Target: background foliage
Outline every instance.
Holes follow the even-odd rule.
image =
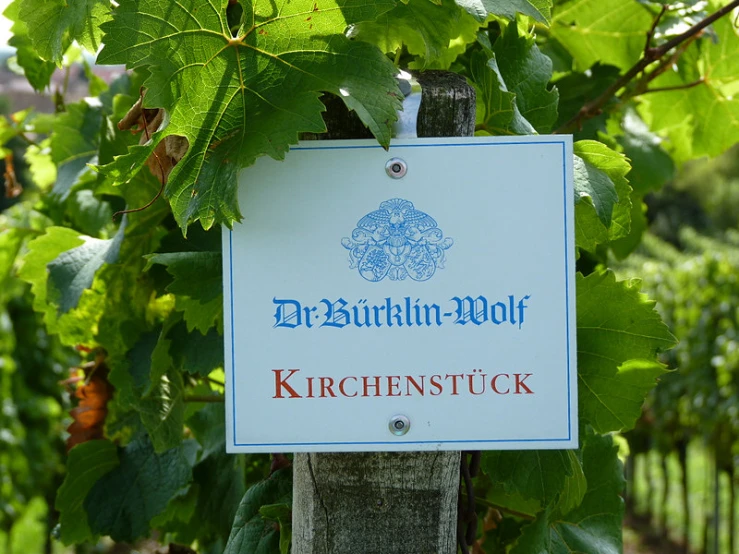
[[[131,542],[153,537],[173,552],[287,552],[290,542],[290,459],[224,454],[222,319],[219,226],[237,223],[236,174],[264,154],[281,160],[302,133],[321,133],[324,95],[337,95],[386,146],[403,96],[396,79],[399,70],[450,69],[464,75],[477,90],[477,133],[484,136],[564,132],[575,133],[578,350],[581,446],[577,451],[485,452],[476,491],[481,524],[475,547],[483,552],[621,552],[623,472],[611,433],[633,429],[646,395],[667,370],[657,356],[676,341],[636,281],[616,279],[608,265],[625,258],[640,244],[647,223],[643,198],[671,180],[677,168],[694,157],[720,155],[739,139],[739,37],[731,10],[739,2],[653,2],[630,0],[572,0],[552,6],[550,0],[328,0],[270,1],[122,0],[113,6],[107,0],[14,0],[4,14],[14,21],[15,64],[37,90],[48,90],[52,72],[80,60],[80,48],[97,54],[97,64],[124,64],[131,71],[109,84],[89,73],[89,97],[72,103],[61,89],[52,91],[56,113],[47,115],[28,110],[0,118],[7,195],[0,216],[1,337],[0,532],[6,552],[25,552],[16,532],[30,514],[44,514],[49,537],[39,549],[73,545],[82,552],[101,538]],[[696,376],[717,358],[715,404],[702,404],[706,417],[721,415],[720,433],[733,433],[736,410],[718,411],[733,398],[733,346],[716,336],[719,350],[687,355],[681,346],[669,360]],[[709,295],[704,301],[724,311],[710,317],[675,300],[664,316],[680,333],[725,333],[734,306]],[[704,260],[722,292],[736,278],[725,260]],[[674,426],[689,429],[702,419],[694,406],[676,411]],[[698,286],[680,293],[692,298],[715,288]],[[664,263],[679,264],[679,254],[663,253]]]

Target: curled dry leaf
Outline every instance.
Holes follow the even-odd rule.
[[[165,183],[174,166],[183,158],[188,149],[189,144],[186,138],[174,135],[170,135],[160,142],[146,162],[149,169],[161,183]],[[145,144],[150,138],[152,134],[158,130],[163,121],[165,113],[161,108],[155,109],[143,108],[143,101],[144,95],[143,91],[138,100],[117,125],[120,130],[130,130],[135,134],[142,133],[139,144]]]
[[[5,170],[4,174],[5,198],[16,198],[23,192],[23,188],[16,178],[13,161],[13,155],[12,152],[5,156]]]
[[[77,445],[92,440],[104,438],[104,426],[107,413],[107,403],[111,399],[114,389],[108,380],[109,369],[102,360],[82,366],[86,376],[83,382],[76,387],[74,394],[79,401],[78,406],[71,410],[70,414],[74,420],[67,430],[70,435],[66,442],[67,452]]]

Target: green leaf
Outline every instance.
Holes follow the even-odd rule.
[[[656,384],[656,378],[664,372],[664,367],[655,360],[657,353],[673,347],[677,342],[654,309],[654,302],[639,292],[639,284],[635,282],[617,282],[612,272],[597,272],[585,277],[577,275],[577,294],[578,392],[581,418],[592,425],[596,431],[603,433],[631,429],[640,413],[645,394]]]
[[[181,373],[175,369],[171,369],[153,384],[153,388],[142,398],[137,407],[143,424],[149,434],[156,453],[161,453],[179,445],[183,439],[183,428],[185,416],[184,385]]]
[[[645,45],[647,34],[651,26],[653,18],[649,11],[640,2],[619,0],[572,0],[559,7],[552,22],[551,33],[573,56],[576,70],[583,71],[597,63],[613,65],[625,70],[629,68],[641,58]]]
[[[493,48],[500,72],[505,82],[507,89],[516,95],[516,104],[522,115],[539,133],[548,133],[556,120],[559,95],[556,86],[549,91],[547,87],[552,77],[552,62],[548,57],[541,53],[532,36],[520,36],[517,24],[510,23],[504,33],[495,43]]]
[[[617,259],[621,260],[625,258],[630,254],[641,244],[642,238],[648,227],[648,222],[646,217],[647,207],[640,197],[634,197],[632,201],[631,224],[629,234],[610,243],[611,249]]]
[[[69,453],[67,464],[67,475],[56,496],[55,507],[60,513],[60,538],[65,545],[78,544],[93,538],[88,523],[87,514],[84,510],[83,503],[88,493],[98,479],[119,465],[119,461],[115,445],[111,442],[106,440],[93,440],[75,446]]]
[[[278,550],[280,542],[279,532],[270,521],[265,521],[260,513],[260,508],[265,505],[282,504],[291,505],[292,489],[292,468],[286,468],[277,471],[268,478],[252,486],[245,494],[237,511],[233,526],[224,554],[270,554]]]
[[[664,150],[661,145],[663,141],[656,134],[652,133],[644,122],[634,110],[629,109],[625,112],[620,126],[608,134],[616,136],[631,164],[631,170],[628,175],[629,181],[635,192],[642,196],[650,191],[657,190],[673,180],[675,173],[675,165],[673,160]]]
[[[413,65],[422,68],[436,67],[448,68],[459,53],[450,47],[450,43],[456,42],[461,38],[463,43],[474,42],[480,23],[456,5],[453,0],[441,0],[437,3],[426,0],[409,0],[405,2],[399,2],[392,10],[379,16],[376,20],[359,23],[355,28],[356,37],[376,45],[384,52],[393,54],[405,45],[409,53],[421,57],[423,62]]]
[[[42,313],[48,332],[59,333],[63,343],[73,345],[93,345],[93,337],[96,332],[94,315],[85,311],[84,306],[80,305],[80,309],[59,315],[57,307],[49,297],[52,292],[47,288],[50,283],[47,265],[63,253],[84,244],[84,240],[73,230],[60,227],[48,227],[44,235],[39,236],[28,244],[28,251],[23,257],[19,275],[22,279],[31,284],[31,290],[34,296],[33,307],[35,311]],[[84,294],[80,304],[84,303]]]
[[[67,210],[72,221],[75,227],[87,235],[94,236],[99,234],[103,228],[109,225],[112,221],[112,210],[110,206],[107,202],[95,198],[94,193],[90,190],[80,190],[75,193],[68,202]]]
[[[478,112],[477,118],[478,128],[495,135],[520,135],[549,132],[557,117],[558,93],[556,89],[546,90],[552,75],[552,61],[541,53],[531,37],[519,36],[517,25],[511,23],[490,50],[488,37],[481,35],[480,40],[483,49],[472,54],[470,68],[473,84],[477,90]]]
[[[574,187],[576,204],[581,202],[583,198],[589,198],[601,222],[606,228],[610,227],[613,208],[619,200],[614,184],[606,173],[582,160],[579,156],[574,156]]]
[[[97,155],[99,146],[101,126],[103,122],[103,114],[99,105],[91,105],[96,102],[84,100],[78,103],[67,105],[67,111],[56,118],[53,127],[53,133],[51,138],[52,158],[57,166],[57,177],[52,193],[58,196],[62,201],[66,199],[74,186],[93,176],[93,170],[87,165],[97,163]]]
[[[210,328],[205,335],[198,331],[189,332],[185,323],[180,321],[166,336],[170,341],[169,353],[178,368],[194,375],[207,376],[215,369],[224,367],[224,353],[223,338],[215,328]]]
[[[266,520],[277,522],[279,526],[280,535],[279,546],[280,554],[288,554],[292,538],[292,514],[291,505],[282,503],[284,504],[274,504],[262,506],[259,510],[260,515]]]
[[[326,129],[320,114],[324,108],[318,98],[321,92],[332,92],[356,113],[383,145],[388,146],[401,95],[395,79],[396,68],[376,47],[359,41],[350,41],[344,34],[348,26],[375,19],[395,6],[394,1],[326,0],[319,4],[265,0],[243,3],[243,22],[234,39],[228,28],[226,13],[227,1],[186,0],[172,5],[154,0],[123,0],[115,11],[113,22],[104,24],[105,46],[98,58],[99,64],[124,63],[129,67],[152,66],[152,76],[147,82],[146,106],[162,106],[171,111],[167,128],[153,135],[149,145],[136,147],[103,169],[117,184],[127,181],[166,135],[185,136],[190,148],[170,174],[165,193],[169,197],[176,220],[184,231],[191,221],[200,220],[206,230],[218,221],[229,225],[240,218],[236,196],[236,175],[239,167],[251,165],[261,154],[282,160],[289,145],[297,142],[299,132],[321,132]]]
[[[111,264],[117,261],[126,226],[125,216],[114,238],[105,240],[82,236],[83,244],[60,254],[48,264],[50,297],[58,301],[58,310],[61,315],[76,307],[84,291],[92,285],[96,272],[105,264]]]
[[[480,21],[484,21],[490,14],[507,18],[511,20],[515,20],[516,14],[519,13],[529,16],[542,23],[548,24],[551,17],[551,8],[552,4],[551,0],[456,0],[457,4],[463,8],[474,17]]]
[[[120,465],[105,475],[95,483],[84,502],[91,530],[96,534],[108,535],[115,540],[130,542],[148,533],[150,520],[165,509],[170,499],[181,489],[187,485],[191,478],[191,465],[188,459],[187,447],[183,446],[169,450],[161,454],[156,454],[152,444],[146,436],[133,441],[119,451]]]
[[[56,69],[56,64],[41,59],[33,48],[31,40],[28,36],[21,34],[16,34],[8,40],[8,45],[16,49],[16,62],[23,70],[24,74],[31,85],[36,91],[42,91],[49,86],[52,75]]]
[[[507,494],[519,494],[526,499],[536,499],[544,506],[550,505],[564,489],[567,478],[581,472],[578,461],[571,451],[563,450],[538,450],[534,451],[500,451],[484,452],[481,466],[493,483],[503,487]]]
[[[22,0],[14,0],[8,6],[3,13],[6,18],[14,22],[10,32],[14,35],[8,41],[8,45],[16,49],[16,62],[22,69],[27,79],[35,90],[41,91],[49,86],[51,76],[56,69],[56,65],[52,62],[41,59],[35,49],[31,39],[28,35],[28,28],[21,20],[19,14]]]
[[[587,434],[583,449],[583,470],[589,488],[582,501],[578,506],[562,516],[557,515],[550,509],[539,514],[534,522],[524,527],[522,534],[510,554],[571,554],[575,553],[600,554],[620,554],[622,550],[622,531],[623,501],[620,495],[624,485],[623,469],[610,436]]]
[[[472,53],[470,69],[477,96],[477,118],[478,124],[485,132],[495,135],[522,135],[535,134],[535,130],[531,125],[521,114],[515,102],[515,94],[508,91],[494,55],[490,52],[480,51]]]
[[[166,266],[168,273],[173,276],[173,282],[167,286],[167,291],[176,295],[176,307],[178,311],[182,311],[189,331],[197,328],[204,334],[215,325],[222,329],[222,269],[220,252],[180,252],[172,253],[155,254],[147,256],[147,270],[154,264],[161,264]]]
[[[686,62],[680,66],[681,71],[667,71],[651,82],[651,88],[678,87],[692,84],[699,78],[705,79],[702,85],[675,90],[656,92],[640,97],[640,114],[653,131],[670,139],[665,146],[679,164],[701,156],[717,156],[739,141],[739,81],[736,77],[739,73],[739,39],[732,25],[731,16],[716,21],[713,26],[718,36],[716,44],[709,40],[701,41],[699,58],[688,67]],[[700,73],[696,72],[692,66],[700,68]]]
[[[575,230],[577,246],[589,251],[594,251],[597,245],[626,236],[630,227],[631,202],[630,198],[632,190],[625,176],[630,170],[630,166],[624,155],[612,150],[600,142],[585,140],[574,143],[574,154],[582,159],[584,166],[576,160],[575,164],[577,169],[576,200],[581,200],[584,192],[593,202],[576,202],[576,226]],[[609,190],[609,179],[614,186],[618,202],[612,205],[613,197]],[[611,207],[611,214],[609,219],[609,207]],[[607,226],[603,221],[610,221]]]
[[[62,56],[69,45],[75,40],[91,52],[96,52],[101,44],[102,31],[99,26],[109,18],[110,3],[106,0],[45,0],[41,2],[34,0],[21,0],[19,15],[23,22],[33,31],[32,36],[33,45],[42,58],[49,60],[61,66]]]

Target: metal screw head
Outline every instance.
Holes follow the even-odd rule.
[[[396,415],[391,418],[388,426],[391,433],[397,436],[401,436],[406,434],[410,428],[410,422],[409,418],[403,415]]]
[[[407,172],[407,165],[405,161],[399,158],[393,158],[388,160],[385,167],[387,175],[395,179],[399,179],[405,176]]]

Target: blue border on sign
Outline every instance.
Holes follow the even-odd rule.
[[[524,443],[539,442],[543,443],[568,442],[572,441],[572,407],[570,375],[571,371],[570,330],[570,294],[568,232],[568,212],[566,150],[566,141],[524,141],[449,143],[414,144],[394,144],[392,149],[409,148],[487,146],[528,145],[557,144],[561,146],[562,156],[562,167],[565,267],[565,315],[566,349],[567,365],[566,369],[567,385],[567,405],[568,433],[566,438],[503,439],[436,440],[432,441],[353,441],[278,443],[237,443],[236,438],[235,358],[233,281],[232,238],[233,231],[229,229],[229,267],[231,343],[232,415],[232,445],[236,447],[272,447],[350,445],[386,445],[409,444],[454,444],[483,443]],[[290,149],[308,151],[312,150],[373,149],[383,148],[379,144],[369,145],[322,146],[298,146]]]

